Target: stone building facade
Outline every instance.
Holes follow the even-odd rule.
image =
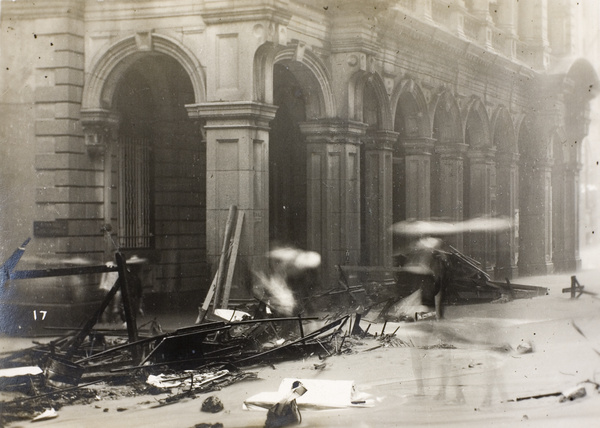
[[[151,258],[152,289],[171,292],[204,289],[219,256],[229,207],[234,204],[245,214],[240,247],[240,273],[265,267],[265,254],[275,242],[317,251],[323,256],[323,280],[334,279],[337,264],[391,265],[396,241],[389,229],[398,220],[439,218],[454,221],[486,215],[511,217],[515,226],[510,232],[455,235],[450,241],[500,278],[575,269],[578,265],[578,188],[581,143],[587,134],[589,102],[599,88],[596,72],[587,60],[578,57],[576,35],[590,2],[491,0],[168,0],[48,0],[41,2],[18,0],[0,3],[1,24],[0,217],[1,253],[5,256],[26,237],[33,235],[35,253],[107,260],[114,248],[100,229],[110,223],[114,242],[128,253]],[[246,295],[241,285],[235,295]]]

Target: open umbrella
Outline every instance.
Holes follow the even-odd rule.
[[[437,221],[411,220],[409,221],[404,221],[396,223],[391,228],[393,233],[401,235],[413,236],[430,235],[448,235],[455,234],[459,232],[457,229],[455,224],[446,222]]]

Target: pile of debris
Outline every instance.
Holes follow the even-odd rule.
[[[250,312],[212,308],[211,312],[201,310],[196,324],[164,333],[155,319],[145,330],[137,326],[136,314],[131,305],[126,260],[122,253],[116,252],[116,265],[88,266],[71,269],[16,271],[15,267],[24,250],[27,240],[2,267],[2,286],[7,280],[108,272],[118,272],[116,281],[96,310],[79,328],[69,330],[63,336],[44,343],[34,342],[35,346],[0,357],[0,390],[16,392],[20,397],[2,404],[0,425],[12,420],[31,417],[36,413],[42,418],[56,417],[56,410],[66,404],[90,402],[98,398],[91,385],[102,384],[102,390],[107,391],[112,386],[121,386],[116,394],[168,393],[156,404],[160,406],[177,402],[181,399],[220,389],[232,383],[254,378],[255,374],[243,371],[247,367],[291,358],[295,359],[310,355],[321,355],[325,358],[340,351],[344,326],[350,316],[341,316],[334,319],[302,316],[283,317],[269,310],[266,303],[262,301],[252,307]],[[101,329],[95,328],[118,290],[121,294],[126,323],[126,331]]]
[[[155,406],[168,405],[200,394],[218,390],[233,383],[255,378],[255,374],[246,370],[254,365],[318,355],[321,361],[331,356],[351,352],[355,344],[368,334],[370,323],[364,332],[360,327],[361,316],[376,308],[383,320],[389,319],[388,313],[414,292],[410,284],[402,284],[402,274],[407,268],[340,267],[340,286],[319,296],[324,299],[336,297],[335,316],[317,317],[302,316],[305,300],[316,300],[312,291],[304,296],[293,295],[297,289],[280,287],[294,275],[306,279],[303,273],[320,265],[320,256],[315,253],[284,249],[271,252],[270,257],[277,267],[272,275],[257,275],[260,285],[254,297],[259,302],[243,310],[229,308],[228,302],[244,215],[231,208],[219,266],[195,324],[165,333],[156,319],[151,321],[147,329],[138,328],[126,259],[120,251],[115,252],[115,264],[56,269],[17,271],[16,266],[28,241],[23,244],[0,269],[0,288],[9,280],[100,273],[116,273],[116,281],[92,315],[78,329],[69,329],[64,336],[0,357],[0,390],[18,393],[18,398],[0,404],[0,424],[37,415],[42,419],[57,417],[56,410],[66,404],[87,403],[100,399],[98,390],[90,387],[100,383],[103,392],[118,395],[163,394]],[[474,261],[450,246],[445,251],[450,289],[448,295],[457,301],[495,300],[506,294],[513,298],[546,294],[546,288],[496,283]],[[302,398],[307,385],[316,392],[308,380],[281,387],[288,392],[285,402],[264,401],[273,407],[271,417],[296,419],[295,400],[310,400],[313,392]],[[126,331],[106,330],[95,328],[118,291],[121,295]],[[415,346],[397,338],[395,333],[385,334],[385,322],[376,346],[363,350],[368,351],[382,347]],[[315,364],[315,369],[322,368],[323,364]],[[416,313],[413,322],[420,318]]]

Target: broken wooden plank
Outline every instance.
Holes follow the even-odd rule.
[[[226,275],[226,268],[229,258],[231,247],[231,238],[236,217],[237,217],[237,206],[232,205],[229,210],[228,218],[226,224],[224,235],[223,245],[217,273],[217,277],[214,300],[215,306],[222,301],[224,282]]]
[[[562,293],[571,293],[571,299],[579,298],[583,294],[592,295],[590,296],[597,297],[598,293],[591,292],[584,289],[585,287],[578,282],[576,276],[571,276],[571,287],[562,289]]]
[[[31,238],[29,238],[24,241],[22,245],[16,249],[13,253],[0,268],[0,287],[4,286],[5,282],[9,279],[12,272],[15,268],[22,256],[25,250],[25,246],[30,242]]]
[[[131,298],[131,291],[129,288],[127,277],[127,268],[125,258],[122,253],[116,251],[115,256],[119,275],[118,282],[120,282],[121,293],[123,304],[128,335],[128,341],[131,343],[137,342],[138,338],[136,315],[136,312],[133,308]],[[132,355],[134,363],[139,362],[139,350],[137,346],[132,346]]]
[[[306,335],[305,336],[283,345],[260,353],[252,355],[248,357],[237,360],[234,362],[237,364],[244,362],[244,363],[253,359],[262,357],[278,351],[280,351],[294,345],[307,342],[308,341],[316,338],[323,333],[333,329],[338,326],[338,329],[344,328],[343,327],[349,318],[349,315],[346,315]]]
[[[218,290],[222,275],[222,270],[224,270],[229,245],[234,214],[237,208],[232,204],[229,211],[225,232],[221,254],[217,271],[210,286],[202,306],[199,309],[199,314],[194,324],[199,324],[203,322],[209,309],[210,305],[212,301],[218,301],[219,295]]]
[[[240,211],[238,214],[237,222],[230,253],[229,262],[226,280],[224,286],[221,302],[214,307],[227,308],[232,284],[233,277],[235,270],[239,248],[244,216],[244,212]]]

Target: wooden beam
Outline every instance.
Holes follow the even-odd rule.
[[[217,305],[222,308],[227,308],[232,284],[233,277],[235,270],[239,248],[244,216],[244,212],[240,211],[238,214],[236,228],[234,235],[229,258],[229,262],[226,280],[224,286],[221,302]]]
[[[223,288],[225,276],[225,271],[229,257],[231,245],[231,237],[237,212],[237,207],[233,205],[229,208],[229,212],[225,230],[221,255],[217,272],[217,276],[214,300],[215,306],[222,300],[223,294]]]

